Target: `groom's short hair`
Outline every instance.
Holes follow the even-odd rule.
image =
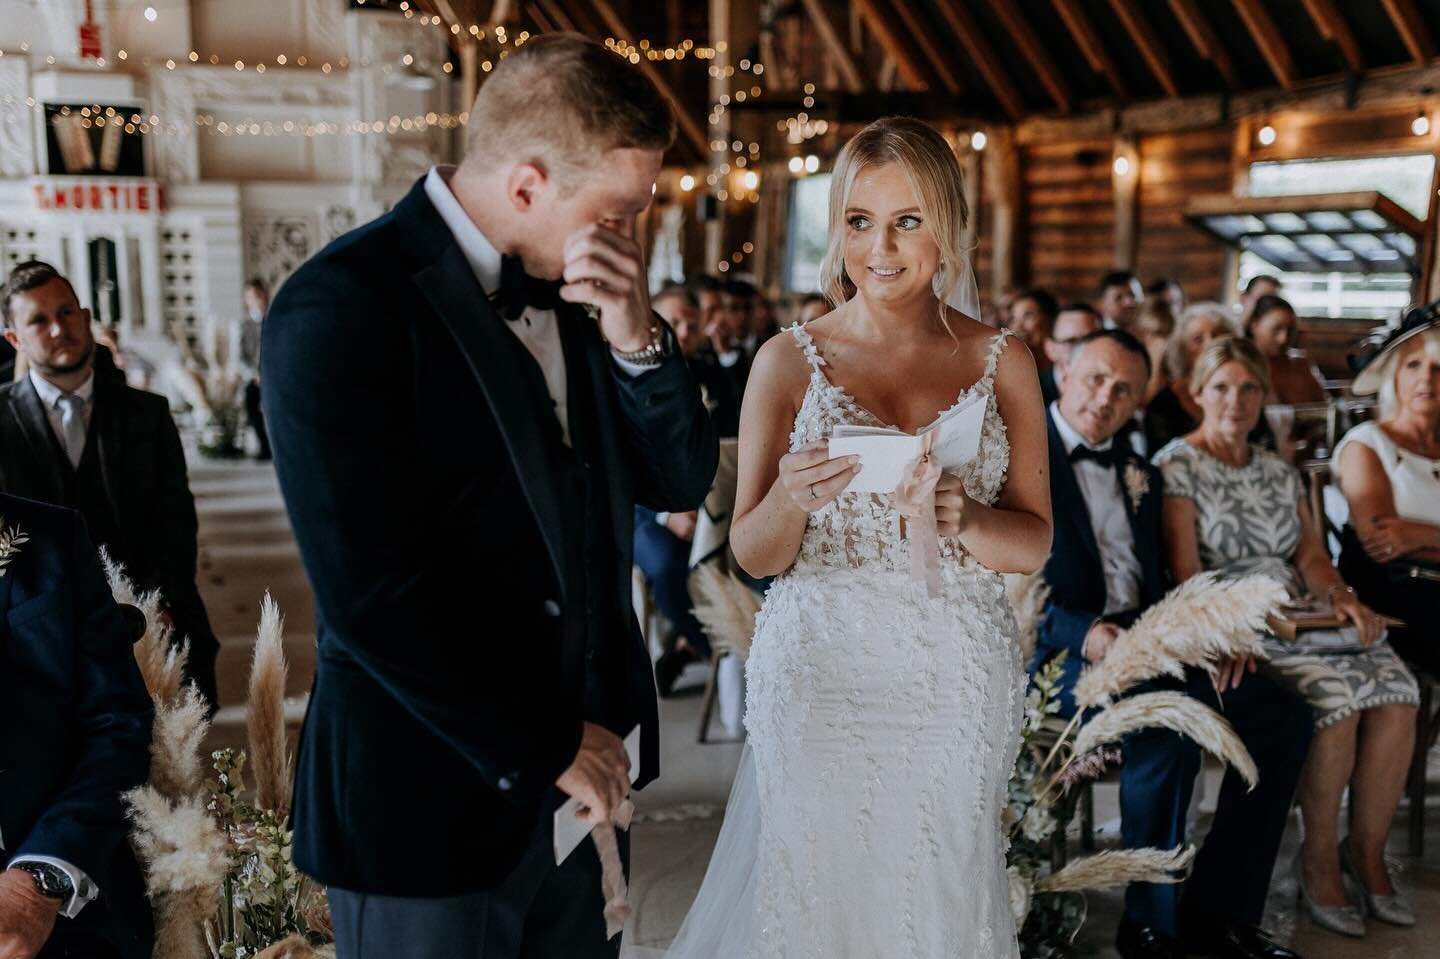
[[[509,164],[531,162],[568,185],[601,168],[601,156],[612,149],[633,148],[664,151],[675,141],[675,119],[670,102],[646,75],[616,52],[588,38],[572,33],[551,33],[535,37],[509,53],[483,83],[468,118],[468,134],[465,164],[489,170]]]

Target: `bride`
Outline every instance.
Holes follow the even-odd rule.
[[[959,239],[967,217],[960,168],[942,136],[918,120],[888,117],[866,127],[841,151],[830,186],[829,245],[820,273],[834,312],[767,342],[756,358],[742,411],[738,494],[730,541],[739,563],[754,576],[776,575],[760,614],[747,669],[749,738],[714,855],[697,900],[668,954],[669,959],[1018,957],[1000,822],[1018,738],[1024,684],[1014,622],[999,574],[1041,567],[1051,542],[1045,420],[1034,362],[1024,346],[949,307],[962,285],[974,286]],[[911,541],[892,496],[842,492],[860,467],[848,458],[828,459],[825,440],[837,424],[890,426],[914,433],[960,400],[977,393],[988,398],[979,454],[958,476],[941,475],[934,498],[939,537],[939,599],[911,577]]]

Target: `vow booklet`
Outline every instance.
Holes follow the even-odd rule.
[[[592,831],[592,826],[577,818],[580,803],[571,797],[560,806],[554,814],[553,849],[557,865],[563,863],[568,856]],[[641,731],[638,724],[624,740],[624,746],[630,762],[630,775],[632,784],[638,778],[640,771],[640,749]]]
[[[932,432],[936,434],[932,451],[944,472],[954,473],[977,456],[988,398],[982,394],[968,397],[917,434],[909,434],[896,429],[843,424],[835,428],[829,441],[829,457],[859,455],[861,468],[844,492],[892,493],[899,484],[906,467],[921,455],[923,435]]]

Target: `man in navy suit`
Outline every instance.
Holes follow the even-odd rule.
[[[0,789],[0,843],[7,867],[0,875],[0,956],[35,956],[50,959],[149,959],[153,934],[141,873],[130,851],[120,794],[144,781],[148,771],[152,706],[133,656],[133,635],[112,597],[79,514],[0,493],[0,526],[29,538],[15,544],[0,574]]]
[[[1160,471],[1139,458],[1117,435],[1130,420],[1149,380],[1149,359],[1141,342],[1125,331],[1104,329],[1085,336],[1072,346],[1069,361],[1056,366],[1060,398],[1049,407],[1051,493],[1056,520],[1052,553],[1043,573],[1051,592],[1038,629],[1035,667],[1065,650],[1062,712],[1074,713],[1073,687],[1086,663],[1102,661],[1118,634],[1166,593],[1161,517],[1162,481]],[[1186,953],[1248,959],[1285,959],[1294,955],[1269,941],[1258,929],[1270,876],[1310,734],[1310,712],[1304,703],[1260,676],[1241,671],[1238,686],[1223,693],[1224,712],[1260,768],[1260,785],[1250,794],[1235,773],[1227,772],[1212,826],[1190,878],[1182,885],[1131,884],[1116,947],[1125,959],[1171,959]],[[1182,843],[1194,780],[1201,767],[1199,747],[1180,735],[1156,728],[1125,739],[1119,792],[1124,846],[1171,848]],[[1185,683],[1169,684],[1216,708],[1221,707],[1209,676],[1197,671]]]

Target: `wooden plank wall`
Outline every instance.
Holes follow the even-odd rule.
[[[1022,229],[1025,233],[1024,260],[1016,270],[1017,282],[1045,287],[1063,301],[1092,298],[1099,278],[1114,266],[1114,218],[1111,164],[1112,143],[1108,138],[1027,145],[1021,149],[1021,180],[1023,195]]]
[[[1227,126],[1212,129],[1142,137],[1139,142],[1140,164],[1139,197],[1139,236],[1136,271],[1145,285],[1161,275],[1180,282],[1190,300],[1223,300],[1226,257],[1225,247],[1213,238],[1184,223],[1181,213],[1190,194],[1232,192],[1232,161],[1233,131]]]

